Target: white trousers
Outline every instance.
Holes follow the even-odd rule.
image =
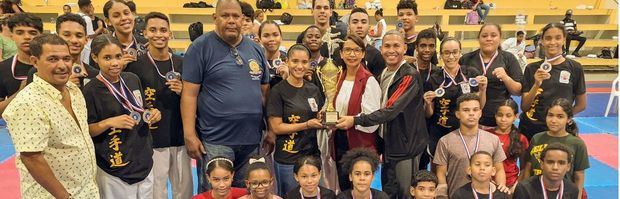
[[[153,159],[154,164],[153,167],[154,180],[153,191],[153,199],[168,199],[167,181],[170,180],[172,192],[172,199],[190,199],[193,194],[193,182],[191,166],[191,160],[186,151],[186,146],[179,146],[177,147],[154,148]]]
[[[131,185],[121,180],[120,178],[110,175],[104,171],[99,168],[98,169],[97,175],[96,179],[98,184],[101,199],[117,199],[121,198],[126,199],[153,199],[153,169],[149,174],[143,181],[137,183],[131,184]]]

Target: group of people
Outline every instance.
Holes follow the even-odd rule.
[[[359,198],[587,198],[584,188],[585,172],[589,165],[585,143],[578,137],[574,114],[584,111],[586,103],[584,71],[579,63],[562,56],[567,33],[563,24],[551,22],[540,31],[546,59],[526,65],[524,73],[515,56],[500,49],[502,34],[500,25],[489,23],[482,26],[478,34],[480,49],[463,54],[460,41],[449,36],[438,40],[437,29],[415,30],[418,13],[416,2],[402,0],[397,7],[400,30],[383,30],[379,49],[371,41],[368,12],[360,7],[351,10],[347,32],[338,31],[329,25],[333,7],[329,0],[313,0],[312,11],[315,23],[300,34],[298,43],[281,50],[282,31],[276,22],[254,20],[254,16],[242,12],[243,5],[236,0],[218,0],[213,19],[216,28],[195,39],[183,57],[176,56],[167,44],[171,38],[170,21],[164,13],[152,12],[145,16],[144,42],[134,37],[135,16],[125,0],[109,0],[102,10],[114,32],[90,38],[85,17],[73,14],[61,15],[56,21],[56,34],[43,33],[41,19],[29,13],[14,14],[6,23],[18,52],[0,63],[0,113],[5,120],[16,150],[22,198],[167,198],[170,191],[174,198],[190,198],[194,195],[190,159],[197,160],[198,194],[193,198]],[[382,190],[371,189],[371,183],[380,165]],[[327,77],[324,69],[333,65],[340,67],[336,77]],[[242,31],[247,22],[256,33],[253,39]],[[330,45],[332,37],[343,41],[336,47]],[[522,96],[521,105],[514,101],[511,96]],[[518,127],[513,124],[518,116],[521,120]],[[329,119],[337,111],[336,121]],[[167,190],[168,180],[172,190]]]

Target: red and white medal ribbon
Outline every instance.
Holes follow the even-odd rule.
[[[155,61],[150,54],[151,53],[147,51],[147,55],[148,57],[150,62],[152,63],[156,70],[159,76],[165,79],[166,78],[160,71],[158,66]],[[175,72],[174,65],[171,52],[170,54],[169,52],[169,57],[171,65],[171,71],[174,72]]]
[[[543,179],[543,178],[542,174],[539,178],[541,185],[544,199],[548,199],[547,191],[546,190]],[[563,194],[564,188],[564,184],[563,179],[560,185],[560,188],[557,195],[556,194],[556,199],[561,199]]]
[[[121,91],[119,91],[100,73],[101,74],[97,75],[97,79],[101,81],[106,87],[109,91],[124,108],[130,112],[135,111],[139,112],[140,113],[144,112],[144,110],[141,106],[141,102],[138,102],[135,96],[131,92],[130,94],[133,99],[137,104],[137,106],[132,104],[130,100],[126,97],[128,96],[126,92],[125,93],[125,89],[129,90],[129,89],[122,78],[123,77],[120,77]],[[123,99],[124,103],[120,100]]]
[[[126,51],[132,47],[130,46],[134,46],[132,45],[136,44],[136,48],[137,48],[137,44],[136,41],[137,43],[135,36],[131,36],[133,37],[133,40],[131,44],[127,46],[123,49],[123,52],[128,52]],[[112,36],[116,38],[115,32],[113,32]]]
[[[425,82],[428,82],[429,79],[431,74],[431,63],[429,63],[428,71],[427,76],[425,79]],[[418,61],[418,67],[417,65],[416,69],[421,76],[420,68],[419,70],[420,66],[419,62]]]
[[[456,77],[452,77],[445,69],[443,69],[443,73],[444,77],[442,82],[440,86],[441,87],[445,88],[450,87],[450,86],[460,84],[455,81]],[[466,81],[466,77],[465,76],[460,69],[460,66],[459,69],[458,74],[459,72],[463,79],[464,80],[460,82],[462,82]],[[446,78],[446,76],[450,79],[450,83],[449,84],[444,86]],[[430,72],[430,69],[429,70]]]
[[[470,153],[467,143],[466,143],[462,134],[459,128],[458,133],[459,131],[459,135],[464,146],[466,152],[468,156],[468,159],[470,159],[472,154],[477,152],[479,147],[479,137],[480,133],[479,129],[476,135],[476,145],[473,153]]]
[[[481,51],[479,54],[480,61],[482,66],[483,74],[484,75],[486,76],[487,71],[490,67],[498,55],[499,53],[497,50],[487,64],[485,64],[483,59]]]
[[[17,80],[26,80],[27,78],[27,76],[15,76],[15,70],[18,59],[17,60],[17,56],[16,54],[13,58],[11,68],[13,78]]]
[[[545,60],[544,63],[549,63],[558,59],[563,56],[561,55],[563,54],[560,54],[556,56],[549,59],[548,60],[545,56]]]
[[[489,183],[489,199],[493,199],[493,193],[491,189],[492,187],[491,183]],[[471,186],[474,198],[477,199],[479,198],[477,193],[474,187],[473,188],[473,183]]]

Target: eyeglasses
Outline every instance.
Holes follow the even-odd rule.
[[[458,51],[451,51],[453,52],[448,51],[444,51],[440,53],[442,54],[442,56],[448,57],[452,56],[456,57],[461,53]]]
[[[265,180],[263,181],[248,181],[249,187],[249,188],[253,189],[263,186],[261,187],[266,187],[270,185],[272,181],[270,180]]]
[[[243,64],[243,60],[239,54],[238,50],[235,48],[231,48],[231,52],[232,54],[235,58],[235,63],[240,66],[244,65]]]
[[[360,48],[344,48],[343,50],[343,54],[349,55],[353,54],[354,55],[360,55],[362,53],[362,49]]]

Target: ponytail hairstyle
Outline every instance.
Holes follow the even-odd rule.
[[[347,174],[351,174],[353,172],[353,168],[354,166],[357,162],[364,161],[371,165],[371,169],[373,173],[377,170],[379,163],[379,156],[373,151],[367,148],[362,147],[358,147],[350,150],[345,153],[340,161],[341,164],[343,169]]]
[[[218,156],[211,159],[211,160],[207,162],[206,168],[206,172],[207,176],[210,176],[211,172],[217,168],[221,168],[230,172],[232,173],[230,174],[234,174],[234,169],[233,162],[229,159],[225,157],[221,156]]]
[[[521,156],[525,150],[524,147],[524,143],[522,143],[520,139],[521,135],[517,130],[519,129],[513,124],[512,123],[511,129],[510,133],[509,131],[510,144],[508,148],[508,153],[509,159],[515,159]],[[501,103],[499,107],[504,106],[510,107],[512,109],[515,116],[518,115],[518,106],[515,101],[511,99],[507,99]]]
[[[496,28],[498,31],[500,40],[500,44],[498,46],[498,50],[502,50],[501,47],[501,42],[502,30],[500,25],[495,23],[484,23],[486,24],[482,25],[478,32],[477,39],[480,39],[481,34],[483,29],[488,26],[492,26]]]
[[[375,15],[377,15],[383,17],[383,9],[382,8],[378,10],[376,10]]]
[[[573,107],[571,102],[564,98],[559,98],[555,100],[554,100],[550,106],[548,107],[547,112],[548,114],[549,109],[550,109],[555,106],[560,106],[565,113],[566,113],[569,120],[567,124],[566,125],[566,131],[570,134],[576,136],[578,135],[578,128],[575,121],[573,119],[574,116],[573,111]]]

